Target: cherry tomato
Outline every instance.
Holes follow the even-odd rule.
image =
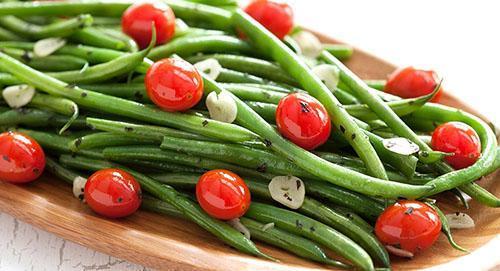
[[[283,39],[286,35],[290,33],[292,29],[294,24],[293,19],[293,12],[291,8],[288,4],[284,3],[278,3],[273,1],[263,0],[254,0],[245,8],[245,12],[247,13],[280,39]]]
[[[431,145],[433,149],[442,152],[453,153],[454,155],[445,157],[444,160],[456,169],[460,169],[468,167],[474,164],[478,160],[481,155],[481,143],[479,137],[474,129],[464,123],[458,122],[448,122],[437,127],[434,131],[432,135]]]
[[[391,245],[404,250],[414,253],[424,250],[431,246],[437,239],[441,230],[441,222],[436,212],[430,207],[422,202],[409,200],[402,200],[387,208],[379,217],[376,222],[375,229],[375,233],[379,240],[385,245]]]
[[[423,96],[432,93],[439,83],[439,79],[437,75],[434,71],[416,69],[412,67],[408,67],[399,69],[392,73],[389,77],[385,87],[385,92],[404,98],[413,98]],[[443,90],[441,87],[438,92],[431,101],[434,102],[438,102],[442,95]]]
[[[281,99],[277,107],[276,114],[276,122],[279,130],[282,135],[301,147],[308,150],[312,150],[326,142],[330,135],[331,131],[331,123],[330,118],[326,110],[321,103],[314,98],[306,94],[298,93],[293,93]]]
[[[84,199],[93,211],[103,216],[110,218],[118,218],[127,216],[132,214],[141,206],[141,189],[139,184],[132,175],[122,170],[116,169],[104,169],[96,172],[88,178],[84,190]]]
[[[42,174],[45,167],[45,155],[43,150],[37,142],[32,138],[23,134],[15,132],[5,132],[0,135],[0,181],[4,181],[14,183],[25,183],[33,181],[39,177]]]
[[[154,23],[156,30],[157,40],[156,44],[162,44],[168,42],[173,37],[175,30],[175,15],[170,7],[160,1],[153,2],[145,2],[134,4],[127,9],[122,16],[122,31],[133,38],[141,49],[143,49],[147,47],[151,41],[152,35],[152,24]]]
[[[151,66],[147,72],[145,79],[146,88],[149,98],[158,106],[167,111],[183,111],[191,108],[199,102],[203,95],[203,82],[202,78],[194,66],[187,62],[180,59],[169,58],[158,61]]]
[[[243,216],[249,208],[251,200],[250,192],[247,186],[241,177],[230,171],[222,169],[215,169],[207,172],[200,177],[196,187],[196,197],[201,207],[212,217],[224,220],[229,220]]]

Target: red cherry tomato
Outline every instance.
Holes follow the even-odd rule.
[[[118,218],[127,216],[132,214],[141,206],[141,190],[140,186],[133,176],[123,170],[115,169],[104,169],[96,172],[88,178],[84,191],[84,198],[87,203],[94,212],[109,218]]]
[[[312,150],[326,142],[330,135],[331,131],[331,123],[330,118],[326,110],[321,103],[314,98],[306,94],[297,93],[288,95],[280,100],[276,112],[276,122],[279,130],[282,135],[301,147],[308,150]]]
[[[183,111],[191,108],[199,102],[203,95],[203,82],[202,78],[194,66],[184,60],[178,59],[170,58],[158,61],[151,66],[147,72],[145,79],[146,90],[150,99],[159,107],[167,111]]]
[[[441,230],[441,222],[436,212],[430,206],[418,201],[404,200],[396,203],[385,210],[378,218],[375,227],[375,233],[379,240],[385,245],[391,245],[413,253],[424,250],[431,246],[437,239]]]
[[[385,92],[404,98],[413,98],[423,96],[432,93],[439,83],[439,79],[437,75],[434,71],[421,70],[410,67],[399,69],[392,73],[389,77],[385,87]],[[442,87],[431,101],[437,103],[442,95],[443,90]]]
[[[133,38],[141,49],[143,49],[147,47],[151,41],[152,35],[152,22],[155,25],[157,38],[157,44],[162,44],[167,42],[173,37],[175,30],[175,15],[170,7],[161,1],[157,1],[153,3],[138,3],[131,6],[126,10],[122,16],[122,31]]]
[[[196,197],[201,207],[211,216],[219,219],[228,220],[243,216],[249,208],[251,200],[250,191],[242,178],[230,171],[221,169],[208,171],[201,176],[196,186]]]
[[[32,138],[23,134],[15,132],[6,132],[1,134],[0,135],[0,181],[4,181],[14,183],[25,183],[33,181],[41,175],[45,167],[45,155],[43,150],[37,142]]]
[[[454,155],[445,157],[445,161],[447,162],[456,169],[460,169],[468,167],[474,164],[478,160],[481,155],[481,143],[476,131],[466,124],[459,122],[448,122],[437,127],[434,131],[432,135],[431,145],[433,149],[442,152],[453,153]]]
[[[255,0],[250,3],[245,9],[246,14],[247,13],[280,39],[283,39],[292,29],[294,24],[293,21],[293,12],[291,8],[288,4],[284,3],[279,3],[271,1],[265,0]]]

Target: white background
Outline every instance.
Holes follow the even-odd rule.
[[[422,0],[418,1],[384,0],[377,1],[347,0],[340,1],[316,0],[290,0],[293,5],[298,23],[317,30],[361,48],[400,66],[410,65],[435,69],[445,80],[446,89],[458,96],[488,117],[500,124],[499,96],[500,88],[497,83],[500,79],[500,8],[496,1]],[[85,248],[57,237],[0,213],[0,271],[24,270],[145,270],[144,267],[129,263]],[[499,251],[497,246],[489,251]],[[475,267],[481,266],[477,260]]]

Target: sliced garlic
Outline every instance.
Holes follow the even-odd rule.
[[[31,102],[32,99],[35,94],[35,88],[31,86],[23,84],[24,85],[19,85],[11,86],[7,87],[3,90],[2,95],[7,104],[12,108],[19,108],[24,106]]]
[[[210,58],[196,63],[194,65],[197,70],[205,74],[210,78],[214,80],[216,80],[220,73],[221,73],[222,67],[219,62],[216,59]]]
[[[266,231],[270,229],[274,228],[275,224],[274,222],[270,222],[272,223],[268,223],[262,226],[262,231]]]
[[[215,120],[223,122],[230,123],[234,122],[237,116],[237,107],[236,103],[231,95],[227,91],[223,91],[218,94],[216,92],[212,92],[207,96],[206,101],[206,105],[208,109],[211,118]]]
[[[323,49],[323,46],[319,39],[313,34],[311,32],[305,31],[300,31],[292,36],[292,38],[296,41],[302,52],[302,55],[309,58],[317,58],[321,53]]]
[[[73,193],[75,197],[83,201],[84,199],[84,190],[87,180],[87,179],[80,176],[77,176],[73,181]]]
[[[47,38],[45,39],[39,40],[34,44],[34,48],[33,50],[35,55],[39,57],[45,57],[50,55],[62,47],[66,44],[66,40],[61,38]]]
[[[280,203],[292,209],[297,209],[301,207],[304,201],[305,195],[305,186],[302,180],[294,176],[275,176],[271,181],[268,186],[271,196],[275,200]]]
[[[464,213],[457,212],[455,213],[445,215],[446,218],[451,229],[464,229],[473,228],[475,227],[475,223],[474,221],[468,214]]]
[[[390,245],[387,245],[385,246],[390,253],[397,256],[408,258],[413,258],[414,256],[414,254],[412,252],[401,249]]]
[[[405,138],[389,138],[387,139],[383,139],[383,144],[385,148],[392,152],[403,155],[411,155],[417,153],[420,149],[418,145],[417,145],[413,142]]]
[[[239,218],[228,220],[227,223],[240,232],[248,239],[251,239],[251,234],[249,230],[241,223]]]
[[[327,64],[322,64],[317,66],[312,69],[313,73],[331,90],[335,90],[339,82],[339,73],[340,73],[339,69],[335,66]]]

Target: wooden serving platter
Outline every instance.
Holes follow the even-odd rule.
[[[23,221],[72,241],[104,253],[160,270],[306,270],[333,270],[329,267],[304,260],[275,248],[258,243],[261,250],[281,260],[280,264],[245,255],[227,246],[193,223],[186,221],[141,211],[125,219],[110,220],[97,216],[85,205],[73,197],[71,187],[47,174],[33,184],[18,186],[0,182],[0,211],[5,212]],[[489,242],[495,251],[491,254],[480,258],[482,262],[497,261],[500,244],[500,210],[484,207],[472,201],[470,210],[462,210],[452,196],[439,204],[446,213],[461,211],[468,213],[475,221],[476,227],[472,229],[454,231],[454,237],[459,244],[473,251]],[[451,248],[442,234],[437,243],[431,248],[411,260],[392,258],[394,270],[411,270],[428,268],[459,259],[465,254]],[[364,79],[383,79],[394,70],[395,66],[357,49],[352,58],[347,62],[348,66]],[[500,173],[496,172],[480,181],[481,185],[496,195],[500,195]],[[443,98],[443,103],[474,113],[472,109],[457,99],[447,94]],[[319,35],[323,41],[335,42],[335,40]]]

